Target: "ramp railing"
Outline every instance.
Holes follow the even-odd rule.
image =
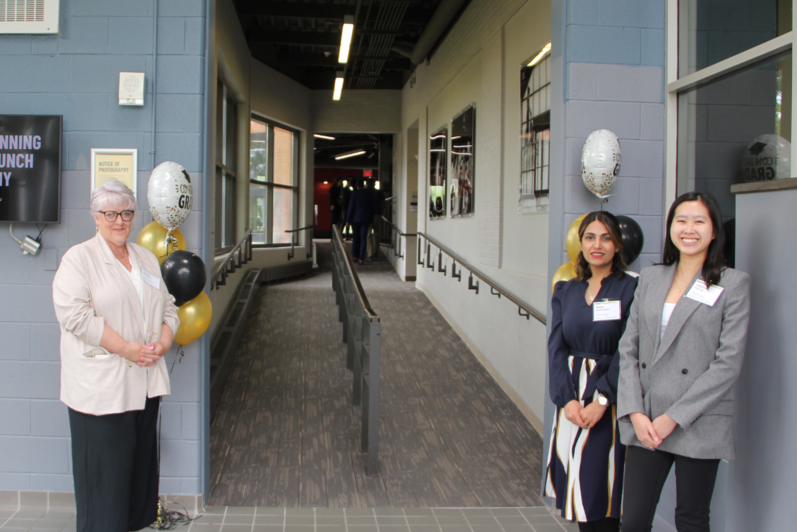
[[[342,341],[347,344],[347,367],[354,373],[352,403],[361,406],[361,451],[367,454],[366,474],[370,477],[378,476],[379,393],[380,353],[381,325],[380,318],[371,308],[356,272],[338,227],[333,225],[333,288],[336,293],[336,301],[339,308],[339,320],[343,325],[343,334]]]

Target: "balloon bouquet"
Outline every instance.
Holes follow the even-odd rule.
[[[186,250],[185,238],[178,228],[187,218],[190,213],[193,193],[189,175],[180,164],[167,161],[154,168],[149,179],[147,197],[154,221],[145,226],[138,235],[137,243],[153,252],[160,262],[162,276],[168,290],[175,298],[180,324],[173,340],[182,347],[200,338],[208,328],[212,318],[212,305],[207,295],[203,290],[207,279],[205,265],[199,256]]]
[[[612,131],[602,129],[592,132],[587,138],[582,153],[582,178],[587,189],[604,201],[608,198],[608,193],[614,185],[619,174],[621,163],[621,152],[618,138]],[[579,228],[586,214],[576,219],[567,231],[566,240],[566,248],[569,261],[561,265],[554,274],[551,287],[552,293],[557,282],[570,280],[576,277],[575,265],[580,251]],[[635,220],[627,216],[618,215],[622,236],[624,261],[628,265],[634,262],[640,254],[644,243],[644,236],[641,228]]]

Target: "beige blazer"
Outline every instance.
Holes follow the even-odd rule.
[[[136,244],[127,243],[131,261],[140,273],[145,270],[160,281],[158,289],[143,281],[144,308],[124,266],[117,260],[103,237],[98,233],[94,238],[72,247],[64,255],[53,282],[53,298],[56,316],[60,324],[61,384],[60,398],[68,407],[83,413],[99,415],[144,409],[146,398],[171,394],[167,368],[163,358],[149,368],[140,366],[98,347],[106,324],[126,340],[147,343],[153,333],[160,333],[163,323],[176,332],[179,325],[177,308],[162,279],[158,260],[151,252]]]
[[[617,416],[622,442],[627,445],[640,445],[628,414],[640,411],[652,419],[666,413],[679,424],[657,449],[697,459],[730,459],[734,457],[733,415],[735,410],[733,386],[740,372],[746,344],[750,304],[750,279],[748,274],[729,268],[725,269],[718,285],[725,288],[712,307],[684,296],[679,300],[661,337],[661,321],[664,303],[674,276],[675,266],[658,266],[643,268],[625,331],[619,345],[620,361]],[[703,278],[699,272],[689,287]]]

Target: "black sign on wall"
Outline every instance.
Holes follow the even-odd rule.
[[[60,223],[61,146],[63,116],[23,115],[0,115],[0,221],[36,223]]]

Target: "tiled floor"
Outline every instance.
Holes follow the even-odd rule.
[[[208,507],[204,515],[195,520],[188,526],[178,526],[177,530],[189,532],[577,532],[578,527],[554,517],[543,507],[517,508],[286,508],[240,507]],[[74,513],[61,511],[27,510],[18,511],[0,510],[0,528],[3,532],[18,531],[54,531],[73,532],[75,528]]]

